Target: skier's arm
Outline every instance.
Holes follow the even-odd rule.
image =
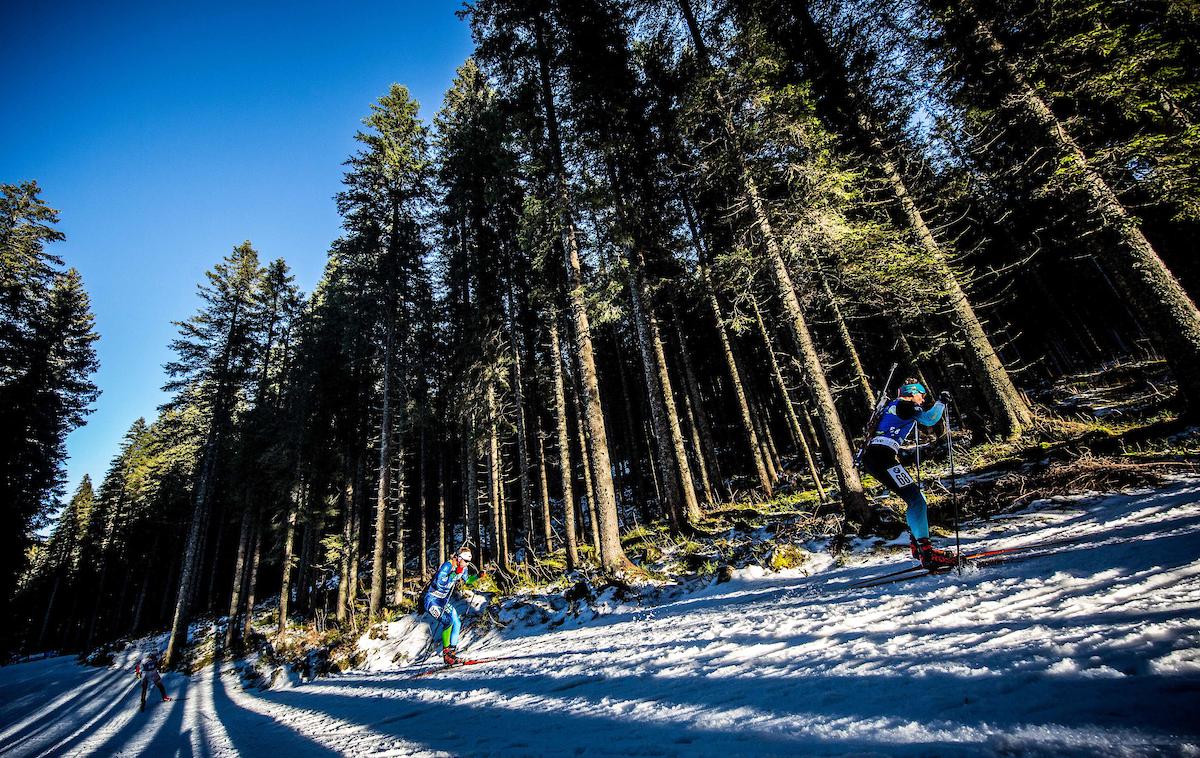
[[[941,419],[946,406],[941,400],[937,400],[929,409],[923,411],[917,418],[918,422],[924,426],[931,427],[937,424]]]
[[[454,571],[452,562],[446,561],[440,568],[433,582],[434,588],[440,592],[445,592],[451,590],[457,578]]]

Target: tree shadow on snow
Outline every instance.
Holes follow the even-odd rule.
[[[956,755],[971,752],[970,747],[936,745],[926,742],[884,745],[881,740],[809,737],[801,740],[781,733],[768,724],[763,731],[735,730],[724,726],[698,727],[689,723],[641,720],[634,714],[574,714],[534,701],[507,706],[449,700],[437,703],[401,697],[365,698],[361,695],[329,693],[327,686],[321,693],[305,693],[303,688],[268,695],[267,699],[297,708],[315,709],[358,724],[382,738],[390,738],[459,756],[480,755],[662,755],[715,756],[748,755],[842,754],[848,749],[930,754],[936,746],[938,755]],[[455,694],[465,689],[510,688],[520,680],[471,678],[468,682],[441,681],[426,686]],[[596,706],[602,698],[621,699],[620,680],[605,679],[594,700],[582,705]],[[572,693],[574,698],[586,697],[583,693]],[[647,699],[644,689],[638,699]],[[503,692],[513,697],[523,693]]]
[[[36,678],[24,683],[24,688],[33,690],[33,696],[28,699],[30,704],[11,716],[13,723],[29,721],[18,730],[5,737],[0,747],[0,752],[34,746],[37,740],[61,725],[62,718],[68,714],[88,709],[98,710],[104,707],[103,703],[112,696],[113,688],[120,688],[128,675],[128,671],[119,669],[96,669],[84,684],[80,685],[69,676],[59,675],[46,681],[40,681]],[[43,710],[47,700],[53,701],[56,696],[62,696],[62,701],[57,705]],[[44,749],[39,745],[38,750]]]
[[[642,753],[651,748],[661,754],[743,755],[821,754],[863,750],[942,755],[977,752],[986,746],[982,741],[964,743],[892,740],[896,733],[909,731],[914,723],[953,733],[973,728],[993,732],[1020,727],[1044,728],[1048,743],[1063,737],[1069,745],[1072,731],[1093,732],[1097,729],[1137,729],[1141,743],[1173,744],[1168,734],[1181,731],[1200,701],[1200,686],[1165,703],[1162,687],[1142,688],[1123,680],[1091,680],[1067,675],[1054,682],[1039,681],[1036,696],[1022,694],[1020,677],[986,679],[937,672],[918,677],[889,674],[868,676],[814,675],[803,677],[570,676],[560,684],[540,676],[482,676],[414,682],[375,676],[375,687],[395,690],[394,697],[368,698],[332,684],[310,694],[301,689],[268,695],[267,699],[303,709],[317,709],[360,724],[372,731],[454,754],[619,754]],[[512,706],[453,702],[457,692],[494,691],[497,702],[515,701]],[[405,688],[441,691],[450,697],[432,705],[415,691],[407,698]],[[1153,714],[1120,706],[1123,702],[1155,702]],[[604,708],[605,714],[567,713],[567,708]],[[759,730],[735,728],[744,721],[761,718]],[[701,726],[690,720],[699,711],[713,726]],[[682,710],[683,718],[675,724],[660,719]],[[640,719],[648,703],[659,719]],[[1012,707],[997,710],[997,696]],[[856,725],[873,737],[854,735]],[[1159,727],[1165,734],[1145,733]]]
[[[211,678],[211,688],[215,714],[221,722],[230,741],[242,756],[257,756],[271,754],[294,756],[315,756],[338,755],[335,751],[303,735],[282,722],[238,705],[229,694],[229,685],[219,673]],[[264,699],[254,693],[246,692],[246,696]]]

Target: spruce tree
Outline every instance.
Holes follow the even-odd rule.
[[[203,306],[191,319],[177,323],[181,335],[170,344],[177,357],[164,366],[170,378],[164,389],[178,393],[168,407],[178,407],[189,401],[196,403],[204,417],[206,430],[192,497],[192,510],[183,554],[170,638],[165,655],[165,666],[177,664],[187,642],[187,631],[192,606],[191,597],[201,560],[201,541],[209,526],[210,510],[222,449],[230,429],[237,404],[252,377],[258,298],[262,275],[257,253],[248,241],[238,246],[206,275],[207,282],[197,289]]]
[[[404,472],[404,435],[409,416],[411,375],[416,363],[412,348],[416,322],[411,305],[427,277],[422,264],[427,251],[423,234],[429,190],[428,128],[418,118],[419,106],[404,86],[393,85],[363,121],[368,130],[355,135],[362,148],[349,159],[343,190],[336,198],[347,229],[355,240],[351,263],[365,287],[363,295],[371,300],[369,308],[373,336],[380,348],[373,368],[378,377],[379,443],[376,483],[370,614],[375,617],[383,608],[386,586],[387,513],[392,497],[392,470]],[[393,439],[401,440],[398,450],[393,448]]]
[[[0,438],[0,519],[0,612],[6,614],[18,575],[26,566],[26,551],[61,488],[66,435],[85,422],[89,407],[99,394],[90,377],[97,367],[94,344],[97,339],[88,296],[76,269],[61,270],[62,260],[48,251],[47,246],[64,238],[54,227],[59,215],[42,201],[36,181],[16,185],[0,184],[0,427],[6,431]]]

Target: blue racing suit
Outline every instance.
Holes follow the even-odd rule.
[[[938,400],[928,409],[924,409],[911,400],[902,398],[893,401],[886,407],[862,458],[863,467],[890,490],[900,496],[907,503],[906,518],[913,539],[920,539],[929,537],[927,502],[919,485],[905,469],[899,460],[900,447],[919,422],[922,426],[933,427],[942,417],[946,405]]]
[[[461,624],[457,611],[449,601],[455,585],[463,572],[455,568],[454,562],[449,560],[442,564],[424,595],[423,604],[425,611],[440,623],[443,647],[457,647]]]

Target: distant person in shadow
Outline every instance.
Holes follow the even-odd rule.
[[[144,711],[149,687],[152,682],[158,689],[164,703],[173,699],[168,696],[159,673],[160,655],[157,650],[151,650],[142,657],[135,665],[135,673],[141,680],[141,688],[140,711]]]
[[[898,397],[884,408],[861,459],[864,469],[884,485],[887,489],[901,497],[907,505],[906,518],[910,532],[910,551],[913,558],[920,561],[922,566],[931,571],[953,567],[957,561],[953,552],[934,548],[930,542],[926,499],[919,482],[915,481],[899,460],[901,447],[917,425],[932,427],[940,421],[951,398],[948,392],[942,392],[938,400],[925,407],[927,389],[915,379],[908,379],[898,390]]]
[[[461,625],[461,621],[456,610],[450,602],[455,587],[460,580],[471,586],[479,577],[465,573],[473,557],[469,548],[463,547],[441,566],[430,583],[423,597],[423,607],[438,624],[434,628],[434,635],[441,634],[443,660],[448,666],[458,662],[457,649]]]

